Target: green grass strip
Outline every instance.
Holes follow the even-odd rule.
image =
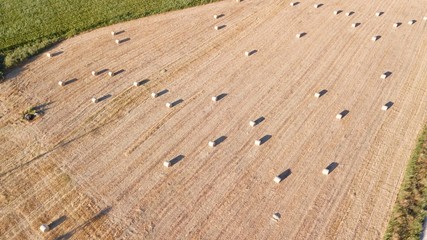
[[[421,235],[423,222],[427,215],[427,125],[420,135],[407,167],[402,185],[396,201],[388,227],[384,239],[388,240],[392,239],[419,240]]]
[[[2,77],[2,71],[16,65],[29,57],[34,55],[53,44],[85,31],[146,16],[189,7],[215,2],[220,0],[105,0],[0,0],[0,80]]]

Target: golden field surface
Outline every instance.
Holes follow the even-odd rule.
[[[427,21],[423,20],[427,10],[424,0],[357,1],[329,0],[317,9],[314,1],[302,1],[294,6],[284,0],[245,0],[241,2],[227,1],[144,18],[91,31],[62,42],[48,51],[55,56],[39,55],[9,73],[0,87],[0,231],[1,239],[341,239],[379,239],[383,236],[417,135],[427,120]],[[41,115],[31,122],[22,121],[22,112],[34,105]],[[49,223],[52,230],[43,234],[38,227]],[[331,164],[333,168],[327,177],[321,171]],[[279,183],[272,181],[278,174],[286,177]],[[279,221],[271,220],[274,212],[282,214]],[[387,111],[380,110],[388,101],[393,103]],[[313,96],[320,90],[327,90],[319,99]],[[345,110],[349,111],[341,120],[336,115]],[[256,126],[250,126],[249,121],[261,119]],[[165,167],[164,162],[172,159],[173,166]],[[164,105],[169,102],[177,102],[170,109]],[[218,140],[215,147],[208,146],[208,142]],[[384,79],[380,78],[384,72],[392,73]],[[91,100],[95,95],[100,101],[95,104]],[[211,101],[213,96],[220,96],[217,102]],[[370,40],[374,36],[381,36],[377,41]],[[259,139],[263,140],[260,146],[254,144]],[[126,40],[116,45],[115,39]],[[158,97],[152,98],[151,93],[159,93]],[[91,71],[101,71],[94,77]],[[300,39],[296,34],[306,32]],[[111,31],[120,32],[113,37]],[[116,74],[109,77],[108,70]]]

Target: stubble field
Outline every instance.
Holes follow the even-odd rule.
[[[3,158],[0,168],[0,231],[5,239],[33,238],[64,239],[72,238],[195,239],[378,239],[383,236],[412,149],[418,133],[427,120],[427,22],[422,20],[427,8],[422,0],[407,2],[396,0],[386,2],[358,1],[327,1],[319,8],[313,8],[314,1],[303,1],[292,8],[289,1],[268,0],[246,0],[242,2],[226,1],[137,20],[96,30],[67,40],[49,51],[59,54],[51,58],[41,55],[8,74],[6,82],[0,85],[0,149]],[[21,112],[30,106],[38,106],[43,114],[30,124],[21,119]],[[42,234],[38,229],[41,223],[53,223],[52,231]],[[288,177],[278,184],[272,180],[287,169]],[[327,176],[322,175],[322,170],[332,163],[337,167]],[[179,156],[179,161],[168,169],[162,163]],[[334,117],[344,109],[350,111],[341,121]],[[283,217],[277,223],[270,218],[275,211]],[[389,101],[394,103],[386,112],[380,108]],[[328,91],[318,99],[313,94],[324,89]],[[96,105],[90,101],[93,95],[102,99]],[[169,109],[164,104],[178,100],[178,104]],[[249,121],[262,118],[258,125],[251,127]],[[259,147],[253,143],[260,138],[267,140]],[[151,92],[165,92],[160,96],[151,99]],[[91,71],[107,70],[98,76],[92,76]],[[213,149],[208,142],[221,139]],[[386,71],[392,72],[386,79],[379,78]],[[374,35],[382,36],[376,42],[370,41]],[[210,98],[220,95],[221,99],[214,103]],[[117,46],[114,39],[127,39]],[[218,25],[226,25],[218,31],[213,28]],[[301,32],[307,33],[301,38],[294,37]],[[397,28],[392,27],[397,21],[403,23]],[[250,57],[243,53],[256,50]],[[108,71],[119,73],[110,78]],[[62,88],[57,81],[68,82]],[[337,15],[332,12],[339,9],[344,11]],[[374,15],[379,11],[385,12],[380,17]],[[134,81],[142,83],[137,87],[132,86]],[[412,26],[407,23],[413,19],[417,20]],[[224,14],[215,20],[213,14]],[[362,23],[353,29],[351,23]],[[111,31],[122,32],[113,37]]]

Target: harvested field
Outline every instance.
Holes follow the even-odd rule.
[[[150,17],[100,29],[69,39],[49,50],[54,56],[49,58],[43,53],[8,74],[5,82],[0,85],[0,150],[3,154],[0,167],[0,232],[6,239],[37,238],[44,239],[67,238],[84,239],[90,236],[102,239],[122,238],[141,239],[378,239],[383,236],[417,135],[427,121],[427,23],[421,20],[427,11],[424,0],[405,1],[395,0],[384,2],[331,0],[316,10],[314,1],[302,2],[292,8],[289,1],[226,0],[218,3]],[[21,120],[21,112],[33,106],[43,114],[30,123]],[[288,176],[277,185],[272,179],[288,169]],[[405,24],[393,29],[394,22],[406,22],[412,19],[418,20],[414,25]],[[45,223],[55,227],[43,234],[38,227]],[[312,94],[326,88],[328,93],[317,99]],[[386,112],[380,109],[389,100],[394,103]],[[262,121],[252,128],[248,122],[262,117]],[[379,76],[389,69],[392,75],[383,80]],[[340,121],[334,117],[344,110],[348,111]],[[321,171],[335,163],[326,177]],[[271,219],[276,211],[282,216],[277,222]],[[164,167],[164,162],[179,159],[170,167]],[[332,14],[337,9],[354,14]],[[349,27],[355,22],[362,23],[356,30]],[[301,38],[294,38],[299,31],[307,34]],[[218,25],[226,25],[219,32],[213,28]],[[373,35],[382,36],[375,42],[370,41]],[[207,142],[219,140],[212,149]],[[374,16],[378,10],[385,11],[381,17]],[[117,46],[115,39],[128,39]],[[263,144],[255,146],[253,141],[261,139]],[[214,103],[212,96],[224,96]],[[173,108],[164,107],[167,102],[174,103]],[[95,96],[99,101],[95,105],[90,99]],[[112,37],[111,31],[123,32]],[[224,16],[214,20],[213,14]],[[114,72],[114,77],[107,76],[109,71]],[[153,99],[150,93],[159,93]],[[248,58],[245,51],[253,52]]]

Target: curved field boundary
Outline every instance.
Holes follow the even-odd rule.
[[[163,0],[126,0],[122,1],[106,0],[87,0],[71,1],[65,4],[58,0],[44,0],[35,2],[30,0],[18,1],[10,0],[6,0],[0,3],[0,29],[2,29],[0,36],[0,79],[3,77],[1,71],[16,65],[29,57],[39,53],[39,52],[57,42],[74,36],[82,32],[117,23],[174,10],[215,2],[219,0],[195,0],[185,1]]]

